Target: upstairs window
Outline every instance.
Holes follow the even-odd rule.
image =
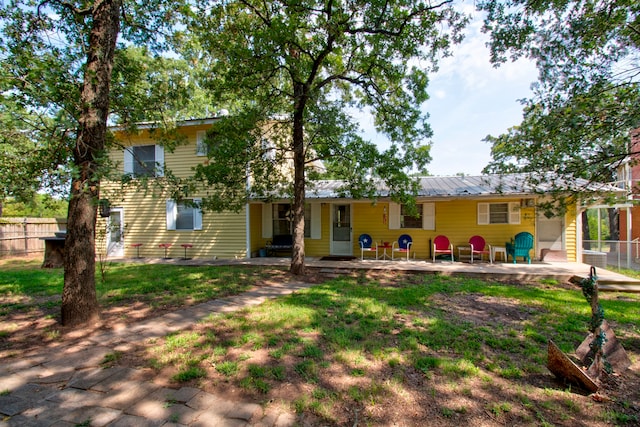
[[[261,141],[262,156],[264,161],[274,161],[276,156],[275,145],[271,140],[264,138]]]
[[[124,172],[135,177],[158,177],[163,176],[164,162],[164,150],[162,146],[156,145],[139,145],[126,148],[124,152]]]
[[[206,131],[198,131],[196,135],[196,155],[199,156],[207,156],[208,152],[208,147],[205,140],[206,138]]]

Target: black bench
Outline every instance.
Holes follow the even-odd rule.
[[[268,257],[271,255],[275,256],[280,252],[292,252],[293,246],[293,240],[292,235],[274,235],[271,241],[267,242],[266,247]]]

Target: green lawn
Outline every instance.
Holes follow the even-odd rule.
[[[571,354],[586,335],[591,311],[578,286],[547,281],[540,283],[508,283],[433,275],[389,274],[332,279],[313,287],[236,313],[213,315],[191,329],[142,343],[138,359],[111,356],[109,364],[125,363],[149,367],[179,386],[195,386],[223,394],[232,393],[261,402],[265,408],[276,404],[294,411],[311,425],[465,425],[637,425],[640,419],[640,382],[637,370],[626,372],[602,403],[555,381],[546,368],[547,341],[552,338],[564,352]],[[198,302],[240,292],[259,281],[286,279],[286,271],[239,267],[192,267],[130,264],[108,266],[105,282],[97,278],[99,299],[103,306],[125,306],[135,301],[153,306],[178,307],[186,301]],[[62,271],[44,269],[28,264],[0,264],[0,322],[14,310],[29,311],[29,304],[40,297],[55,298],[62,290]],[[640,356],[639,294],[600,293],[605,315],[633,362]]]
[[[230,267],[202,268],[186,266],[127,264],[108,264],[104,280],[100,272],[96,271],[96,290],[101,307],[111,307],[125,304],[134,301],[149,305],[153,308],[182,306],[186,302],[195,303],[235,294],[245,291],[257,281],[268,276],[270,272],[262,272],[256,268],[234,268]],[[25,309],[47,297],[61,296],[63,285],[63,269],[40,269],[41,261],[19,261],[6,262],[0,262],[0,297],[4,297],[5,301],[0,302],[0,316],[18,304]],[[60,304],[60,299],[48,298],[47,304]]]

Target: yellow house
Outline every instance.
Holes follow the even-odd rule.
[[[381,187],[377,201],[348,199],[338,195],[339,181],[322,181],[308,184],[305,215],[305,252],[307,256],[347,255],[360,256],[359,235],[368,234],[377,242],[394,242],[403,234],[411,235],[413,243],[411,257],[430,260],[434,237],[441,235],[447,236],[458,256],[458,247],[467,246],[470,236],[481,235],[489,245],[503,246],[519,232],[526,231],[535,237],[531,258],[539,258],[543,249],[559,250],[570,262],[579,259],[579,209],[571,207],[563,217],[549,219],[538,213],[536,206],[538,195],[524,188],[522,178],[514,175],[494,176],[425,177],[421,179],[421,190],[417,197],[419,217],[406,215],[404,207],[392,202]],[[110,211],[98,227],[99,250],[113,257],[143,257],[240,258],[264,256],[267,245],[275,236],[290,234],[289,201],[266,203],[256,200],[249,203],[239,212],[201,212],[197,206],[199,198],[205,195],[205,190],[186,203],[176,203],[165,190],[143,191],[134,186],[122,187],[112,184],[103,184],[102,197],[109,200]],[[170,153],[155,141],[149,127],[141,126],[136,136],[116,131],[116,138],[123,148],[110,151],[110,159],[124,172],[137,177],[144,175],[151,180],[162,180],[164,167],[178,177],[190,176],[194,165],[207,161],[206,148],[202,143],[206,130],[215,119],[186,120],[177,127],[185,140]]]

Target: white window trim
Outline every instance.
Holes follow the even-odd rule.
[[[133,148],[137,146],[150,145],[154,145],[155,149],[155,177],[164,177],[164,147],[160,145],[155,144],[140,144],[138,145],[132,146],[125,148],[124,153],[124,163],[123,165],[125,174],[133,175],[134,171],[134,163]]]
[[[167,230],[186,231],[195,231],[202,230],[203,226],[202,221],[202,212],[200,208],[194,207],[193,216],[193,229],[185,229],[177,230],[176,225],[177,221],[178,209],[178,204],[175,200],[171,199],[166,199],[166,222]],[[193,202],[199,206],[202,201],[202,198],[192,198]]]
[[[520,206],[520,202],[483,202],[477,204],[477,225],[502,225],[500,224],[490,224],[490,204],[508,204],[508,222],[505,224],[516,224],[516,225],[521,223]]]
[[[322,235],[321,216],[322,212],[321,207],[321,203],[310,203],[311,218],[310,231],[310,236],[306,239],[321,239]],[[266,203],[262,205],[262,237],[266,239],[271,239],[273,236],[273,205],[270,203]]]
[[[271,203],[266,203],[262,205],[262,237],[266,239],[271,239],[273,234],[273,208]]]
[[[321,203],[310,203],[311,209],[311,239],[322,239],[321,218]]]
[[[274,161],[276,156],[275,149],[275,145],[272,140],[265,138],[264,137],[261,141],[261,148],[263,151],[263,160],[268,161]]]
[[[196,136],[196,156],[207,156],[208,152],[208,148],[205,142],[206,136],[206,131],[197,131]]]
[[[426,202],[422,204],[423,209],[422,216],[422,230],[435,230],[435,202]],[[397,229],[410,230],[413,228],[401,228],[401,205],[396,203],[391,202],[389,205],[389,229]]]

